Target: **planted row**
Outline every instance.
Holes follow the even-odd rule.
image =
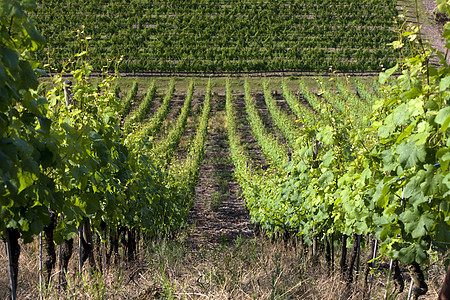
[[[156,95],[156,86],[154,81],[152,81],[149,87],[145,96],[141,102],[137,110],[132,116],[128,116],[128,117],[125,121],[124,125],[124,129],[129,132],[131,129],[132,124],[143,121],[148,113],[151,105]],[[132,91],[133,91],[134,86],[133,84]]]
[[[273,120],[277,127],[278,127],[289,142],[292,148],[296,146],[296,140],[300,134],[299,128],[286,112],[281,110],[277,105],[272,96],[267,81],[263,81],[263,89],[265,101],[267,107]]]
[[[189,85],[183,107],[179,116],[176,123],[175,127],[170,131],[168,135],[164,140],[159,142],[155,147],[154,152],[160,160],[161,158],[165,165],[170,161],[176,150],[183,134],[185,130],[186,125],[188,116],[191,110],[191,106],[194,90],[194,84],[192,80]]]
[[[254,136],[258,143],[262,148],[264,153],[269,160],[273,162],[281,169],[288,160],[287,150],[284,146],[280,144],[276,137],[269,133],[267,131],[256,109],[247,80],[245,80],[244,84],[245,100],[245,104],[249,122]]]

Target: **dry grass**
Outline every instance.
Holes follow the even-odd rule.
[[[210,244],[199,247],[193,245],[189,246],[189,241],[184,236],[173,240],[165,240],[150,242],[140,247],[139,259],[131,264],[122,263],[111,267],[103,274],[98,272],[86,273],[81,280],[75,273],[77,260],[75,248],[68,276],[68,287],[64,292],[57,289],[57,276],[54,277],[54,285],[45,292],[44,299],[264,299],[362,299],[360,284],[349,287],[342,281],[338,272],[328,273],[323,261],[313,264],[301,250],[299,245],[294,241],[287,243],[280,241],[273,242],[263,237],[248,239],[237,238],[233,243]],[[18,292],[18,299],[35,299],[39,297],[38,256],[38,246],[36,242],[22,247]],[[9,294],[7,263],[4,244],[0,243],[0,260],[3,267],[0,270],[0,299],[7,299]],[[385,272],[380,271],[375,274],[372,298],[379,299],[384,297]],[[429,282],[430,292],[424,299],[435,299],[437,294],[435,284]],[[433,278],[439,283],[442,273]],[[397,299],[404,299],[404,293]]]

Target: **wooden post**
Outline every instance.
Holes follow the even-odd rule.
[[[14,300],[16,299],[16,291],[15,286],[16,288],[15,278],[15,274],[13,266],[13,262],[12,255],[11,250],[12,252],[10,241],[9,232],[7,232],[6,237],[7,250],[9,269],[10,280],[11,294],[11,299]]]
[[[348,271],[347,258],[347,247],[346,247],[348,236],[344,234],[343,234],[341,239],[342,249],[340,263],[341,274],[343,279],[345,280]]]
[[[63,256],[62,254],[63,250],[62,245],[63,244],[59,245],[59,279],[59,287],[60,287],[64,284],[65,280],[63,268]]]
[[[63,87],[64,91],[65,101],[66,107],[70,107],[68,106],[72,103],[72,99],[71,90],[72,82],[67,80],[63,82]]]
[[[7,229],[6,236],[6,244],[8,260],[10,280],[11,290],[11,299],[14,300],[16,299],[17,282],[18,276],[18,266],[19,262],[18,262],[20,254],[20,246],[18,242],[19,236],[20,238],[20,233],[15,229]]]
[[[359,275],[360,263],[361,246],[361,242],[362,236],[360,235],[358,235],[358,248],[356,262],[356,273],[355,282],[359,281],[358,280]]]

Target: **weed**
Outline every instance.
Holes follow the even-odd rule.
[[[222,195],[218,192],[216,192],[211,195],[210,204],[210,209],[213,211],[217,211],[222,203],[221,196]]]

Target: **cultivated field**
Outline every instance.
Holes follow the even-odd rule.
[[[66,0],[62,1],[38,1],[38,8],[33,17],[37,23],[37,27],[48,40],[46,51],[41,51],[38,56],[40,60],[53,66],[60,69],[68,59],[81,51],[88,50],[96,71],[108,65],[108,59],[124,56],[124,60],[118,68],[126,72],[156,72],[221,73],[299,71],[329,71],[330,67],[334,70],[345,71],[377,71],[384,67],[392,66],[399,53],[386,44],[393,42],[397,37],[396,31],[403,21],[396,21],[398,13],[395,0],[287,1],[163,1],[81,1]],[[88,47],[79,39],[85,36],[90,38]]]
[[[418,1],[341,1],[319,0],[297,1],[169,1],[161,2],[77,1],[21,2],[4,0],[0,9],[0,217],[1,255],[0,298],[176,299],[436,299],[440,291],[450,298],[450,272],[445,280],[450,236],[450,148],[449,68],[446,54],[434,50],[432,45],[450,45],[448,34],[444,29],[444,44],[431,41],[416,24],[425,18]],[[450,14],[450,6],[441,1],[440,9]],[[443,26],[431,19],[426,19],[428,25]]]

